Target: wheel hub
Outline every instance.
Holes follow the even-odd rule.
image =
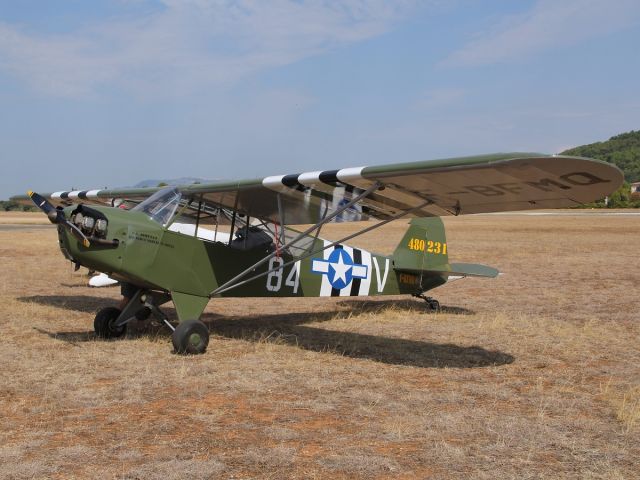
[[[200,334],[196,333],[192,333],[189,337],[189,342],[191,345],[196,346],[201,342],[201,338]]]

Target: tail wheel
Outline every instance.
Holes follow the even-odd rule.
[[[180,354],[199,354],[204,353],[209,342],[209,330],[205,324],[198,320],[186,320],[178,325],[172,335],[172,340],[175,351]]]
[[[433,299],[432,299],[428,301],[428,305],[431,310],[437,312],[441,311],[440,310],[440,304],[437,300]]]
[[[117,338],[123,336],[126,332],[126,324],[116,327],[115,323],[120,315],[121,311],[120,309],[113,307],[107,307],[98,311],[94,320],[94,329],[97,336],[101,338],[108,339]]]

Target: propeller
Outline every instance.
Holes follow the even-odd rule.
[[[37,193],[29,190],[27,193],[36,206],[42,210],[47,216],[51,223],[63,225],[68,228],[75,237],[87,248],[90,246],[90,242],[80,229],[66,218],[62,210],[60,210],[55,207],[46,199]]]

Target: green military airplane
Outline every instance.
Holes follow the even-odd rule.
[[[93,323],[97,336],[104,338],[122,337],[129,321],[152,313],[173,331],[172,340],[176,353],[203,354],[209,342],[209,329],[199,319],[211,297],[276,297],[365,296],[410,294],[426,299],[430,308],[437,309],[439,303],[423,294],[455,277],[496,277],[498,270],[482,265],[449,263],[445,231],[440,216],[548,208],[569,207],[602,198],[616,190],[623,182],[623,174],[613,165],[585,158],[513,153],[281,175],[254,180],[187,185],[163,188],[68,191],[12,197],[19,202],[34,201],[58,227],[59,245],[65,257],[77,264],[104,273],[132,287],[134,293],[124,308],[107,307],[98,312]],[[393,255],[380,255],[342,243],[403,216],[414,217]],[[334,242],[319,237],[321,226],[331,221],[365,220],[377,220],[362,223],[359,231]],[[175,328],[159,307],[173,300],[179,321]],[[131,209],[114,208],[114,200],[124,201]],[[311,225],[296,229],[291,225]]]

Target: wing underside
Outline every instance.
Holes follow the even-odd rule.
[[[407,212],[409,216],[425,217],[535,209],[569,207],[603,198],[618,188],[623,182],[622,172],[611,164],[585,158],[514,153],[343,169],[274,176],[253,180],[186,185],[178,186],[184,197],[192,199],[194,204],[203,203],[236,211],[250,216],[283,224],[314,224],[338,206],[370,190],[342,220],[357,220],[369,217],[382,220]],[[61,191],[42,195],[56,204],[85,203],[111,204],[115,198],[138,203],[161,188],[123,189]],[[14,200],[28,203],[29,196],[15,196]]]

